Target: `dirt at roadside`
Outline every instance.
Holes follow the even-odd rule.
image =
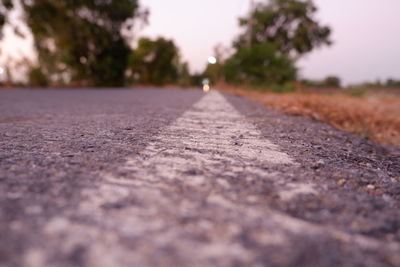
[[[223,87],[223,91],[248,98],[284,112],[290,115],[302,116],[325,122],[335,127],[361,136],[379,143],[400,146],[400,98],[393,95],[386,95],[381,92],[371,95],[363,97],[354,97],[347,95],[338,93],[332,94],[312,92],[281,93],[263,92]]]

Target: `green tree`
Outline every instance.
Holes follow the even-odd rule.
[[[41,68],[35,67],[34,67],[30,69],[28,73],[28,78],[29,84],[30,86],[39,87],[45,87],[49,85],[49,82],[47,76],[43,73]]]
[[[78,85],[99,86],[120,86],[124,84],[124,75],[127,67],[129,55],[131,50],[127,43],[126,38],[122,33],[126,29],[131,29],[135,18],[145,18],[147,12],[142,12],[139,8],[138,0],[27,0],[21,0],[27,23],[33,34],[34,42],[38,55],[40,72],[45,75],[52,81],[69,81]]]
[[[188,64],[189,63],[185,62],[181,64],[180,63],[179,74],[178,84],[183,87],[188,87],[192,85],[191,81],[191,77]]]
[[[310,52],[315,48],[324,45],[329,45],[332,43],[330,39],[331,30],[329,27],[320,25],[315,16],[317,9],[312,0],[301,1],[297,0],[271,0],[266,3],[261,3],[257,4],[250,17],[241,19],[240,24],[242,27],[246,27],[246,32],[239,37],[236,43],[236,47],[241,47],[253,44],[269,42],[275,44],[277,51],[283,54],[288,54],[292,56],[298,57],[306,53]]]
[[[13,0],[1,0],[0,3],[0,31],[5,24],[6,24],[7,20],[7,16],[9,12],[14,6]]]
[[[387,79],[387,80],[385,84],[385,87],[392,88],[400,88],[400,80],[396,80],[394,79],[391,78]]]
[[[276,83],[283,84],[296,78],[296,70],[295,63],[301,56],[320,46],[332,44],[329,38],[331,32],[330,28],[319,24],[315,18],[315,14],[317,9],[311,0],[302,1],[298,0],[271,0],[266,3],[258,3],[248,18],[240,19],[240,25],[246,28],[246,31],[238,37],[234,44],[235,53],[227,60],[224,69],[225,77],[228,82],[243,83],[248,83],[254,85],[271,85]]]
[[[191,85],[196,86],[194,87],[199,87],[203,85],[202,83],[205,78],[209,78],[205,76],[204,73],[195,73],[191,75]]]
[[[214,47],[213,57],[214,56],[216,60],[216,63],[212,64],[208,63],[206,68],[204,72],[204,76],[210,79],[211,83],[214,83],[221,80],[222,79],[224,79],[223,70],[223,66],[226,58],[227,58],[226,54],[229,53],[229,48],[224,47],[222,44],[219,44]]]
[[[172,40],[168,40],[163,38],[159,38],[154,41],[148,38],[141,38],[138,43],[138,47],[134,50],[131,58],[130,67],[131,72],[138,82],[142,84],[161,85],[175,83],[178,81],[179,69],[179,53],[178,49]]]
[[[12,10],[14,6],[13,0],[0,0],[0,42],[3,38],[3,27],[8,21],[8,15],[11,9]],[[0,45],[0,55],[2,54],[2,50]]]
[[[260,85],[282,84],[288,81],[290,81],[296,78],[296,70],[291,59],[286,55],[279,55],[276,51],[276,49],[272,43],[261,43],[259,44],[255,44],[250,47],[245,47],[240,49],[229,59],[227,61],[224,68],[225,76],[227,82],[237,84],[244,84],[244,83],[255,86]]]
[[[217,82],[220,79],[222,70],[222,66],[220,62],[218,62],[214,64],[207,64],[206,70],[204,72],[204,76],[210,79],[210,82],[213,83]]]
[[[341,88],[341,79],[339,77],[333,76],[329,76],[327,77],[326,77],[323,83],[325,87],[337,88]]]

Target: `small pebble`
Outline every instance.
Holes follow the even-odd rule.
[[[341,179],[336,183],[340,186],[344,186],[347,182],[348,181],[344,179]]]
[[[375,188],[375,186],[371,184],[369,184],[368,186],[367,184],[367,189],[372,190],[376,189]]]
[[[322,160],[318,160],[313,166],[310,167],[315,170],[320,168],[324,166],[325,164],[326,163]]]

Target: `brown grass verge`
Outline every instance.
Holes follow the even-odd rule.
[[[263,103],[269,106],[283,111],[288,114],[304,116],[325,122],[333,126],[365,137],[379,143],[400,146],[400,98],[396,97],[389,98],[385,97],[370,96],[366,97],[353,97],[343,94],[327,95],[315,93],[287,93],[283,94],[279,93],[263,92],[223,87],[222,91],[241,96]]]

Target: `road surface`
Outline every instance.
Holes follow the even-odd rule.
[[[250,101],[213,91],[205,94],[199,90],[111,90],[38,90],[0,91],[0,266],[91,266],[100,267],[129,266],[400,266],[400,165],[398,148],[380,146],[322,123],[299,117],[287,116]]]

